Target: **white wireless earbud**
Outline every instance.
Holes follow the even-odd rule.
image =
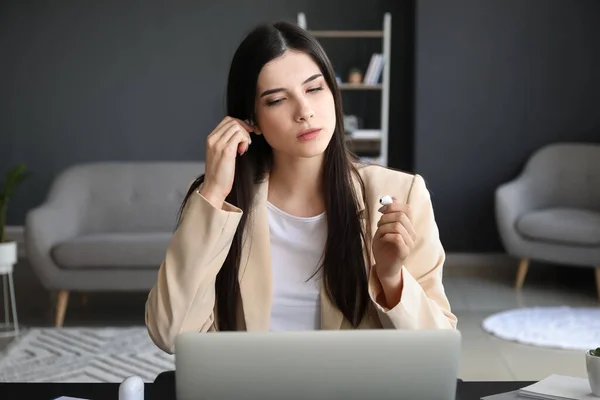
[[[119,400],[144,400],[144,383],[142,379],[138,376],[130,376],[121,383],[119,387]]]
[[[393,200],[391,196],[387,195],[386,195],[380,198],[380,204],[384,205],[388,205],[393,203]]]

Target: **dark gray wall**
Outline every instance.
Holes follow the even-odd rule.
[[[515,177],[531,152],[545,144],[557,141],[600,141],[600,2],[596,0],[455,0],[450,2],[441,0],[417,0],[416,28],[415,170],[424,175],[430,187],[443,242],[449,251],[501,251],[494,219],[494,190],[500,184]]]
[[[283,19],[294,21],[299,10],[307,13],[309,29],[380,29],[384,12],[391,12],[393,29],[392,88],[391,105],[397,112],[391,123],[391,145],[398,148],[391,157],[396,166],[408,168],[410,147],[404,144],[411,118],[409,104],[412,93],[404,86],[411,81],[413,2],[383,1],[331,1],[309,0],[283,1],[165,1],[155,0],[133,1],[31,1],[9,0],[0,4],[0,174],[16,162],[26,162],[34,174],[18,191],[10,205],[8,224],[22,224],[27,210],[43,201],[52,180],[58,172],[75,163],[102,160],[204,160],[204,139],[224,115],[224,91],[229,63],[235,49],[246,33],[258,23]],[[380,42],[350,41],[343,43],[328,42],[324,44],[342,75],[355,63],[368,63],[371,52],[381,48]],[[371,121],[380,108],[371,109],[366,100],[358,98],[348,104],[359,111],[363,104]]]

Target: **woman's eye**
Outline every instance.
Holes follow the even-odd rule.
[[[317,88],[312,88],[307,91],[309,92],[315,92],[323,90],[323,87],[315,87]]]
[[[275,99],[277,100],[272,100],[267,102],[268,107],[269,106],[272,106],[280,103],[283,99]]]

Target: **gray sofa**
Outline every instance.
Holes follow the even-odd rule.
[[[55,178],[45,203],[27,213],[25,230],[25,242],[28,259],[46,289],[59,291],[55,325],[62,326],[70,291],[148,291],[156,281],[157,271],[165,255],[166,248],[176,225],[179,208],[189,185],[197,176],[204,173],[204,162],[103,162],[72,166]]]
[[[596,281],[600,299],[600,144],[572,143],[558,143],[541,148],[531,156],[521,174],[514,180],[500,186],[496,192],[496,215],[499,232],[506,251],[510,254],[521,259],[515,285],[519,290],[524,282],[530,260],[536,260],[573,266],[586,267],[595,267]]]

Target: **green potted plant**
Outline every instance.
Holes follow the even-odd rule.
[[[600,397],[600,347],[595,349],[591,349],[586,352],[586,365],[589,383],[592,391],[593,395]]]
[[[9,169],[5,175],[5,179],[0,186],[0,273],[4,274],[12,272],[13,266],[17,260],[17,243],[13,241],[7,241],[6,236],[6,222],[8,206],[9,201],[15,190],[29,175],[25,164],[21,163]]]

